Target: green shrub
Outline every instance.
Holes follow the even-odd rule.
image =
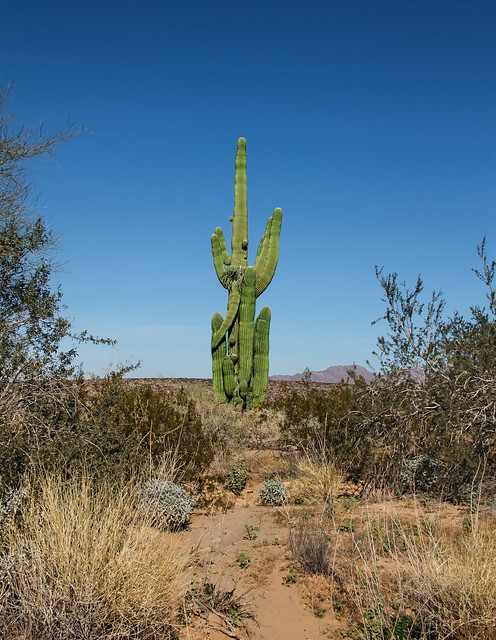
[[[170,391],[137,385],[123,377],[119,371],[101,380],[74,383],[71,388],[61,391],[59,401],[55,406],[40,403],[31,410],[36,413],[38,428],[34,430],[23,424],[4,424],[0,432],[0,486],[19,486],[23,474],[32,463],[39,470],[57,471],[67,475],[88,472],[94,480],[129,478],[138,475],[163,459],[164,455],[173,455],[185,480],[197,480],[212,462],[216,443],[216,435],[205,431],[194,401],[190,400],[182,390]]]
[[[151,515],[155,524],[162,530],[167,530],[175,531],[181,529],[186,525],[193,510],[193,503],[186,490],[173,482],[154,478],[146,482],[140,494],[140,509]]]
[[[483,267],[474,272],[486,287],[488,304],[484,307],[473,306],[467,319],[455,312],[451,317],[445,316],[445,301],[435,292],[425,300],[422,279],[418,278],[413,289],[401,282],[395,273],[385,276],[379,268],[376,272],[386,307],[383,317],[388,326],[387,335],[379,338],[375,355],[379,361],[378,373],[370,385],[359,379],[353,384],[329,385],[329,390],[302,383],[298,392],[288,393],[274,403],[283,414],[282,433],[286,441],[304,450],[316,445],[324,450],[348,479],[360,485],[363,492],[376,491],[402,491],[410,487],[439,494],[458,503],[476,484],[480,489],[482,498],[489,497],[496,478],[496,443],[494,436],[496,425],[496,261],[487,261],[484,241],[477,250]]]
[[[265,481],[262,488],[259,493],[260,500],[263,505],[274,506],[281,506],[286,500],[288,496],[287,490],[281,482],[277,480],[270,479]]]
[[[238,463],[233,463],[227,476],[226,480],[226,484],[229,490],[233,492],[236,495],[240,495],[245,487],[247,482],[249,472],[245,465]]]
[[[281,394],[274,402],[274,408],[283,413],[283,418],[281,430],[285,444],[297,445],[301,449],[314,448],[317,443],[325,442],[328,449],[339,449],[343,441],[343,430],[342,425],[352,410],[355,390],[352,385],[343,382],[336,385],[328,385],[324,388],[311,386],[305,383],[299,384],[295,390]]]
[[[445,473],[445,465],[430,455],[424,454],[405,461],[405,470],[400,474],[400,478],[406,488],[424,492],[428,492],[434,489],[443,480]]]

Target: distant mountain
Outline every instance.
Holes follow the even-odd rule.
[[[314,382],[329,383],[338,383],[342,380],[347,381],[349,377],[348,371],[353,370],[357,376],[362,376],[368,384],[376,375],[364,367],[359,365],[336,365],[328,368],[322,371],[311,371],[310,381]],[[300,381],[304,379],[306,374],[304,372],[291,375],[274,375],[269,377],[270,380],[289,381]]]

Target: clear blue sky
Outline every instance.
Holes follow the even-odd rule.
[[[15,83],[12,105],[20,121],[32,126],[42,120],[47,130],[62,127],[70,116],[88,129],[60,151],[55,162],[37,164],[34,177],[42,192],[43,213],[62,238],[63,273],[57,274],[74,327],[119,340],[118,348],[80,348],[85,370],[101,375],[112,363],[141,360],[140,376],[210,377],[210,318],[214,311],[225,312],[226,292],[217,281],[211,259],[210,234],[221,225],[230,237],[236,141],[240,135],[247,138],[250,264],[269,215],[277,205],[284,211],[279,263],[274,280],[257,304],[272,306],[270,374],[287,374],[339,364],[365,364],[385,326],[369,324],[382,313],[381,292],[373,271],[376,264],[412,283],[421,272],[428,292],[442,288],[450,308],[466,313],[470,305],[484,302],[484,289],[469,269],[477,265],[476,246],[486,233],[489,256],[496,259],[496,2],[473,0],[330,0],[130,1],[5,0],[0,13],[0,83]]]

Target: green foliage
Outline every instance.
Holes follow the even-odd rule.
[[[251,559],[243,553],[239,553],[237,557],[236,561],[239,566],[243,569],[247,569],[250,565],[251,563]]]
[[[468,320],[457,313],[444,318],[444,302],[436,292],[426,304],[423,300],[423,283],[419,277],[413,290],[398,282],[396,274],[385,277],[377,270],[387,308],[383,317],[389,325],[389,334],[379,340],[378,355],[381,367],[380,377],[361,397],[362,409],[358,424],[380,443],[380,450],[375,446],[373,465],[380,467],[389,484],[401,485],[405,478],[415,479],[416,486],[422,490],[442,491],[457,501],[472,483],[493,478],[496,471],[495,443],[494,439],[496,407],[496,310],[493,283],[496,263],[486,260],[485,239],[477,249],[483,269],[474,271],[487,288],[488,309],[473,306]]]
[[[422,492],[428,492],[434,489],[438,485],[445,474],[445,465],[431,456],[424,454],[404,461],[405,470],[400,475],[400,479],[407,488]]]
[[[227,488],[231,491],[236,495],[240,495],[245,487],[247,482],[249,472],[245,465],[238,463],[233,463],[227,476],[226,480]]]
[[[399,613],[390,617],[384,612],[384,604],[380,603],[364,612],[365,623],[358,629],[357,638],[360,640],[419,640],[424,637],[418,625],[412,617],[404,613]]]
[[[197,481],[212,461],[217,440],[215,434],[206,434],[196,404],[181,390],[168,392],[153,389],[149,386],[136,386],[122,377],[124,370],[101,380],[74,383],[55,405],[39,402],[34,409],[47,426],[46,430],[32,431],[25,426],[0,430],[0,473],[5,484],[16,486],[28,465],[34,465],[40,469],[61,471],[66,474],[88,472],[95,480],[128,478],[143,472],[161,461],[165,455],[173,456],[184,480]]]
[[[386,310],[381,319],[387,322],[389,333],[379,338],[377,352],[380,369],[374,380],[368,385],[362,380],[354,380],[355,384],[329,385],[329,390],[302,383],[298,392],[290,392],[275,402],[275,408],[283,412],[282,433],[286,441],[303,449],[317,445],[324,448],[351,480],[360,484],[364,492],[371,490],[403,491],[413,487],[417,490],[438,493],[459,503],[476,483],[489,491],[496,474],[496,317],[494,281],[496,262],[487,260],[484,240],[477,249],[482,267],[474,272],[486,287],[487,307],[471,307],[470,317],[464,319],[458,312],[446,318],[444,301],[437,291],[425,300],[423,282],[419,276],[412,290],[394,274],[386,276],[377,268],[377,276],[383,291]]]
[[[74,363],[77,344],[81,342],[113,342],[94,338],[85,332],[74,336],[69,320],[63,316],[62,293],[53,281],[57,266],[54,257],[57,239],[43,218],[37,215],[37,198],[30,180],[30,163],[34,160],[50,157],[58,146],[77,134],[78,130],[72,125],[61,131],[45,134],[42,128],[31,130],[13,125],[14,119],[6,112],[9,90],[0,90],[0,486],[14,485],[33,456],[52,439],[58,437],[59,419],[64,421],[78,411],[74,406],[78,399],[78,393],[74,391],[74,381],[78,376],[78,370]]]
[[[285,486],[280,481],[272,479],[264,481],[262,489],[259,492],[259,496],[262,504],[269,506],[280,506],[287,500],[288,492]]]
[[[254,266],[248,266],[248,234],[246,168],[246,139],[239,138],[235,166],[235,191],[233,215],[230,219],[232,223],[231,255],[228,253],[222,229],[218,227],[211,237],[213,260],[217,276],[222,286],[228,290],[227,312],[224,319],[218,312],[212,317],[212,338],[211,342],[213,379],[216,398],[219,403],[228,402],[248,408],[259,406],[264,401],[268,375],[270,309],[265,306],[255,322],[255,301],[272,281],[278,261],[279,241],[283,212],[277,207],[268,221],[265,232],[259,246]]]
[[[347,421],[352,410],[356,391],[354,387],[344,382],[336,385],[326,385],[326,388],[314,387],[304,383],[299,385],[298,389],[284,393],[274,401],[274,408],[284,415],[281,431],[286,444],[296,445],[303,450],[310,449],[322,443],[327,449],[336,453],[348,444],[343,441],[343,425]]]
[[[90,467],[95,474],[108,475],[110,468],[112,474],[121,476],[130,474],[160,461],[164,454],[173,454],[185,479],[194,480],[208,467],[213,458],[216,439],[204,432],[201,418],[194,402],[181,390],[174,392],[155,390],[148,386],[131,386],[119,376],[112,376],[95,383],[94,394],[90,400],[90,410],[83,422],[77,447],[74,453],[79,463]],[[85,445],[85,441],[91,442],[93,446]]]
[[[342,521],[339,525],[338,529],[342,532],[353,533],[356,531],[356,524],[354,520],[350,519],[347,519]]]
[[[292,569],[290,569],[288,573],[283,578],[283,583],[286,585],[296,584],[298,577],[296,572]]]
[[[259,531],[259,527],[257,527],[250,525],[245,525],[245,534],[243,535],[243,539],[249,540],[253,540],[257,539],[257,532]]]
[[[165,481],[157,478],[153,478],[145,483],[140,493],[140,508],[153,516],[154,523],[161,529],[166,530],[177,531],[186,525],[193,510],[193,502],[185,489],[171,481]]]

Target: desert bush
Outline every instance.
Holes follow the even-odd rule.
[[[20,406],[14,414],[0,418],[0,492],[19,487],[24,474],[29,467],[41,461],[51,464],[51,460],[58,459],[54,466],[60,466],[61,460],[57,454],[59,443],[63,446],[75,437],[76,428],[83,407],[80,401],[81,382],[77,380],[66,380],[53,385],[51,389],[41,392],[28,408]],[[50,397],[44,397],[45,391]]]
[[[343,382],[336,385],[327,385],[327,388],[315,387],[309,383],[305,383],[296,390],[283,393],[274,400],[274,408],[282,412],[283,417],[281,427],[281,432],[284,444],[293,444],[306,451],[325,441],[328,451],[336,451],[342,442],[343,430],[342,426],[353,407],[354,388],[349,384]]]
[[[423,282],[419,277],[413,290],[399,283],[396,274],[385,276],[378,270],[377,275],[385,295],[386,311],[383,318],[389,325],[389,334],[379,340],[377,354],[381,369],[380,375],[359,397],[360,410],[353,420],[358,437],[357,446],[369,452],[368,459],[362,458],[357,466],[362,474],[383,476],[390,485],[399,485],[404,477],[412,472],[414,461],[432,462],[417,467],[415,480],[458,501],[475,481],[492,479],[496,471],[494,433],[496,421],[496,305],[493,284],[496,264],[487,262],[484,242],[477,248],[483,269],[474,271],[487,287],[488,309],[473,306],[469,320],[456,313],[447,319],[444,315],[445,302],[435,291],[427,303],[423,299]]]
[[[7,574],[3,581],[6,591],[0,604],[3,633],[18,637],[25,634],[38,640],[66,640],[72,638],[100,639],[135,638],[169,638],[179,600],[180,575],[184,565],[184,557],[172,534],[155,530],[146,516],[133,510],[134,493],[130,488],[94,484],[86,478],[65,481],[52,475],[41,479],[37,487],[31,484],[17,526],[9,528],[8,543],[11,559]]]
[[[334,464],[328,461],[325,447],[320,447],[320,451],[312,451],[300,456],[296,463],[296,468],[294,472],[294,477],[287,481],[289,497],[293,502],[319,506],[323,511],[330,508],[337,495],[343,480],[343,476],[336,468]]]
[[[323,531],[321,526],[313,522],[306,520],[301,520],[297,526],[291,529],[288,542],[289,549],[294,559],[299,562],[304,570],[310,573],[317,574],[330,575],[332,567],[332,549],[330,536]]]
[[[226,478],[226,487],[236,495],[240,495],[245,487],[247,482],[249,471],[245,465],[241,463],[237,462],[232,464]]]
[[[180,389],[175,391],[155,390],[148,386],[138,386],[123,378],[126,368],[112,373],[104,379],[77,383],[58,405],[57,411],[46,411],[42,421],[45,427],[34,430],[16,428],[15,438],[8,439],[9,430],[0,431],[0,444],[5,437],[5,448],[0,447],[0,463],[4,463],[1,474],[13,487],[17,484],[28,466],[50,471],[61,470],[68,475],[84,471],[97,480],[130,478],[136,474],[149,475],[165,456],[173,456],[183,479],[197,481],[213,459],[216,441],[214,435],[205,433],[194,403]],[[45,410],[40,402],[33,410],[39,413]]]
[[[186,490],[173,482],[169,480],[163,480],[156,478],[152,478],[146,482],[140,492],[140,510],[148,514],[151,518],[154,524],[162,530],[168,530],[175,531],[181,529],[186,525],[193,510],[193,502]]]
[[[400,479],[407,488],[417,492],[429,492],[439,484],[440,480],[445,475],[445,465],[429,455],[424,454],[404,461],[404,470],[400,475]]]
[[[269,479],[264,481],[263,486],[259,493],[260,500],[263,505],[272,506],[281,506],[286,500],[288,496],[287,488],[278,480]]]
[[[30,177],[30,167],[33,160],[51,157],[58,147],[81,131],[71,124],[60,131],[46,132],[43,127],[28,128],[21,124],[15,125],[15,115],[7,112],[11,88],[0,88],[0,385],[0,491],[9,486],[16,486],[25,469],[41,447],[50,447],[50,442],[77,412],[78,385],[80,373],[75,361],[78,344],[87,342],[112,344],[111,340],[97,340],[85,332],[76,334],[64,312],[61,289],[54,281],[57,268],[56,252],[57,236],[39,213],[37,194]]]
[[[474,484],[491,487],[496,476],[496,441],[494,437],[496,426],[496,297],[494,287],[496,263],[487,261],[484,242],[477,248],[482,267],[474,272],[486,286],[488,305],[484,307],[473,307],[468,320],[457,313],[448,318],[445,313],[445,302],[437,292],[425,301],[421,277],[411,289],[399,280],[397,274],[385,275],[377,268],[377,278],[383,291],[386,310],[382,318],[388,324],[388,334],[378,340],[377,356],[380,370],[369,385],[356,379],[354,384],[329,385],[329,391],[308,385],[305,393],[288,394],[277,403],[285,415],[281,431],[286,440],[303,449],[322,438],[329,456],[348,478],[362,486],[363,491],[402,491],[411,488],[413,479],[417,489],[443,495],[455,501],[461,501]]]
[[[92,465],[99,468],[111,462],[122,475],[129,469],[149,467],[159,460],[165,453],[174,451],[178,460],[182,465],[182,476],[188,479],[196,478],[211,462],[214,454],[215,436],[204,432],[202,423],[194,402],[188,398],[182,389],[175,391],[155,390],[148,386],[134,386],[116,375],[96,383],[84,426],[86,430],[84,439],[98,446],[81,446],[86,459],[91,459]]]

